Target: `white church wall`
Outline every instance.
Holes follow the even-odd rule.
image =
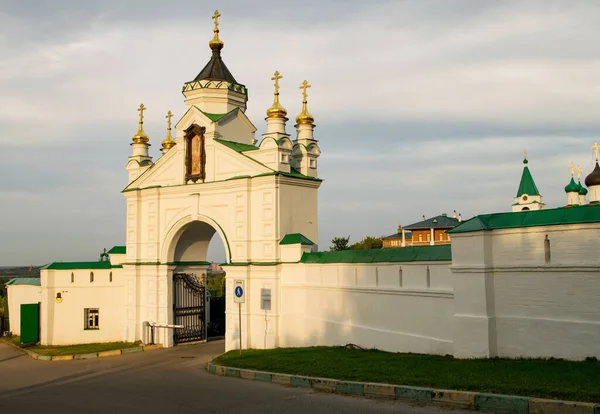
[[[218,137],[230,141],[242,143],[249,145],[253,145],[255,137],[255,131],[256,129],[242,113],[241,113],[236,116],[233,114],[228,115],[219,120],[215,129],[218,135]]]
[[[279,241],[287,234],[300,233],[318,245],[318,187],[320,183],[312,181],[306,180],[300,183],[287,179],[282,179],[282,184],[279,188],[279,198],[278,203],[280,235]]]
[[[21,285],[12,284],[7,286],[7,294],[9,318],[10,330],[13,335],[20,335],[20,308],[21,304],[36,304],[41,302],[41,286]]]
[[[125,308],[123,268],[111,269],[42,270],[41,275],[42,291],[41,322],[41,345],[63,345],[102,342],[124,341]],[[99,329],[85,329],[85,309],[99,309]],[[61,294],[62,300],[59,304],[56,300],[57,293]],[[72,283],[71,272],[75,276]],[[109,280],[112,271],[112,282]]]
[[[233,302],[233,293],[227,296],[226,350],[238,349],[240,337],[239,314],[241,310],[242,348],[296,347],[318,345],[339,345],[351,342],[366,347],[375,347],[383,350],[443,354],[452,353],[452,334],[453,296],[449,262],[418,262],[410,263],[345,264],[307,264],[297,263],[270,265],[225,266],[227,291],[233,292],[236,279],[245,282],[245,303],[240,305]],[[265,289],[271,292],[270,310],[262,309]]]
[[[584,225],[563,225],[499,230],[458,234],[453,234],[453,277],[455,293],[454,340],[455,356],[462,357],[485,356],[518,357],[553,357],[579,360],[589,356],[600,356],[597,344],[600,340],[600,309],[597,305],[597,298],[600,293],[600,258],[597,253],[600,224],[593,223]],[[543,244],[546,235],[550,242],[549,257]]]

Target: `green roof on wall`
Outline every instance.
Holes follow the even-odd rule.
[[[107,261],[100,262],[99,260],[95,262],[57,262],[51,263],[41,267],[41,269],[56,270],[78,270],[76,269],[84,270],[91,269],[89,270],[101,269],[122,268],[122,265],[112,265]]]
[[[451,234],[487,230],[528,227],[573,224],[591,223],[600,222],[600,205],[585,205],[581,206],[563,207],[560,208],[534,211],[514,212],[479,215],[448,231]]]
[[[7,282],[5,285],[24,285],[37,286],[41,286],[41,282],[40,278],[14,278]]]
[[[110,254],[126,254],[126,246],[114,246],[106,253]]]
[[[397,262],[436,261],[451,261],[451,245],[434,245],[432,246],[410,246],[402,248],[362,250],[350,250],[326,252],[322,252],[304,253],[300,261],[302,263],[374,263]]]
[[[314,243],[303,235],[299,233],[294,233],[296,234],[289,234],[285,235],[283,239],[281,240],[279,244],[282,245],[296,244],[309,245],[314,245]]]

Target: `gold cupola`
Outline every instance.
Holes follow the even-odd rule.
[[[282,79],[282,77],[278,71],[274,71],[274,77],[270,78],[275,81],[274,86],[275,90],[274,95],[274,101],[272,105],[266,112],[268,118],[284,118],[288,115],[286,109],[282,107],[279,101],[279,79]]]
[[[137,133],[133,136],[132,141],[133,139],[133,143],[138,144],[142,143],[145,144],[149,142],[149,138],[143,129],[143,119],[144,115],[143,112],[147,109],[144,105],[143,102],[138,109],[138,112],[140,112],[139,119],[139,125]]]
[[[166,138],[161,142],[163,150],[168,150],[175,146],[177,144],[176,143],[172,136],[171,131],[171,118],[173,117],[173,113],[169,110],[168,113],[165,118],[167,118],[168,122],[167,134]]]
[[[219,37],[219,22],[218,20],[221,15],[218,10],[215,10],[214,14],[211,19],[214,19],[214,24],[215,26],[213,30],[214,36],[212,37],[214,38],[209,41],[209,47],[213,50],[219,50],[223,48],[224,44],[224,43]]]
[[[303,89],[303,101],[302,110],[300,114],[296,118],[296,122],[298,125],[309,124],[313,124],[314,120],[313,116],[308,112],[307,107],[307,88],[311,87],[305,79],[299,89]]]

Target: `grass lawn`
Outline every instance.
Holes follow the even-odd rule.
[[[93,353],[129,348],[140,346],[140,341],[134,343],[130,342],[90,343],[92,344],[86,344],[62,346],[45,346],[37,345],[22,347],[26,349],[42,355],[51,356],[71,355]],[[5,339],[17,346],[20,346],[20,338],[17,336],[13,336]]]
[[[396,384],[481,392],[591,402],[600,402],[600,362],[575,362],[551,359],[477,359],[463,360],[450,357],[416,354],[389,353],[375,350],[346,349],[342,347],[313,347],[309,348],[285,348],[270,350],[245,350],[240,357],[239,351],[231,351],[215,359],[213,363],[232,367],[343,380]]]

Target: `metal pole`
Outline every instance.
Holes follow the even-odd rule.
[[[241,315],[241,303],[239,303],[239,337],[240,353],[241,356],[242,352],[242,325],[241,320],[242,322]]]

